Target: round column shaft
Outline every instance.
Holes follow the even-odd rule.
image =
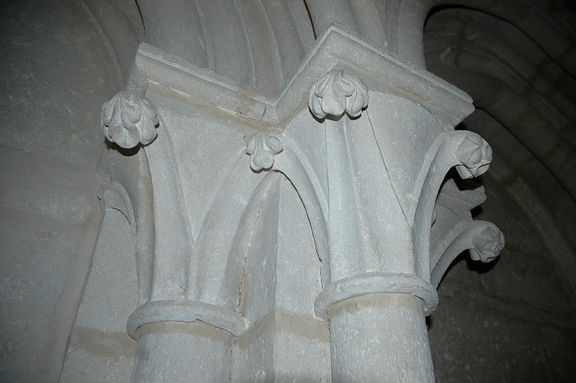
[[[332,306],[329,311],[330,325],[332,373],[332,382],[435,382],[422,300],[410,294],[380,293],[365,295],[348,299]]]
[[[225,331],[202,322],[185,323],[181,322],[160,322],[145,325],[138,329],[139,337],[132,379],[132,383],[158,383],[162,382],[179,383],[224,382],[229,380],[230,348],[233,336]]]

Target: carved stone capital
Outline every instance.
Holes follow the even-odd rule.
[[[159,121],[156,109],[152,103],[137,92],[129,91],[121,91],[114,96],[111,100],[103,104],[101,115],[101,127],[106,138],[111,142],[117,143],[120,147],[128,149],[136,146],[139,144],[146,145],[153,141],[157,135],[156,130]]]
[[[460,176],[464,179],[476,177],[486,172],[487,171],[492,160],[492,150],[488,143],[476,133],[468,132],[456,150],[456,157],[462,163],[456,167],[456,168]]]
[[[322,119],[327,116],[340,117],[345,113],[352,117],[359,117],[362,111],[368,104],[368,90],[358,77],[344,72],[341,70],[333,70],[316,82],[311,91],[309,97],[309,109],[317,118]]]
[[[255,172],[259,172],[263,170],[267,170],[271,169],[274,163],[274,156],[282,152],[284,148],[280,135],[270,132],[263,131],[255,133],[248,139],[246,152],[250,157],[250,166]]]
[[[505,243],[504,237],[501,231],[496,226],[486,226],[483,230],[474,237],[472,241],[475,247],[470,249],[470,256],[472,260],[479,261],[486,263],[493,261],[500,253],[504,247]]]

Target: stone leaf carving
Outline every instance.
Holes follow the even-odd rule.
[[[333,70],[316,82],[311,91],[309,97],[309,106],[310,110],[317,118],[322,119],[327,116],[340,117],[345,113],[352,117],[359,117],[368,102],[368,90],[358,77],[344,72],[341,70]]]
[[[430,281],[434,286],[438,286],[444,274],[456,257],[465,250],[469,250],[470,256],[472,260],[487,263],[493,261],[501,252],[505,244],[504,236],[500,230],[493,224],[489,222],[472,220],[468,212],[468,217],[457,216],[453,216],[448,220],[451,222],[445,222],[447,228],[451,228],[441,237],[438,240],[431,258],[431,268]]]
[[[505,243],[504,237],[501,231],[497,228],[493,226],[486,226],[481,232],[474,237],[472,241],[475,247],[469,250],[471,259],[476,261],[480,261],[486,263],[493,261],[500,253],[504,247]]]
[[[456,167],[459,174],[463,179],[473,178],[479,176],[487,171],[492,160],[492,150],[488,143],[483,138],[476,134],[470,132],[464,136],[464,138],[456,150],[456,155],[461,164]]]
[[[274,156],[282,152],[284,148],[280,136],[270,132],[261,131],[256,133],[250,137],[247,143],[247,148],[246,152],[250,157],[250,166],[255,172],[259,172],[263,170],[267,170],[271,169],[274,163]]]
[[[137,92],[129,91],[121,91],[114,96],[111,100],[103,104],[101,116],[101,125],[104,135],[109,141],[114,142],[123,148],[130,149],[140,144],[145,145],[153,141],[157,135],[156,128],[159,123],[158,115],[156,109],[152,103]]]

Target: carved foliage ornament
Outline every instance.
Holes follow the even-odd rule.
[[[125,91],[121,91],[114,96],[111,100],[103,104],[101,116],[101,125],[104,135],[109,141],[117,143],[120,147],[128,149],[136,146],[140,144],[146,145],[153,141],[157,134],[156,127],[159,123],[157,112],[153,104],[137,92]]]
[[[282,152],[284,148],[280,136],[270,132],[261,131],[256,133],[249,138],[246,152],[250,157],[250,167],[257,172],[271,169],[274,163],[274,156]]]
[[[504,237],[502,233],[498,228],[491,226],[486,226],[481,232],[474,237],[472,241],[475,247],[470,249],[470,256],[472,260],[479,261],[486,263],[490,262],[496,258],[499,255],[503,248],[505,243]]]
[[[316,82],[311,91],[309,97],[309,106],[310,110],[317,118],[322,119],[327,116],[340,117],[345,113],[352,117],[359,117],[368,102],[368,90],[358,77],[344,72],[341,70],[333,70]]]
[[[487,142],[478,135],[474,133],[469,133],[464,136],[464,138],[456,150],[456,156],[462,165],[457,166],[456,168],[460,176],[464,179],[472,178],[479,176],[487,171],[492,160],[492,150]]]

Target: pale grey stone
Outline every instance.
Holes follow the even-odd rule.
[[[0,58],[2,69],[0,175],[2,322],[0,330],[0,381],[87,382],[224,382],[435,381],[573,381],[575,352],[576,184],[576,63],[574,7],[566,2],[455,0],[269,0],[115,0],[9,2],[2,11]]]

